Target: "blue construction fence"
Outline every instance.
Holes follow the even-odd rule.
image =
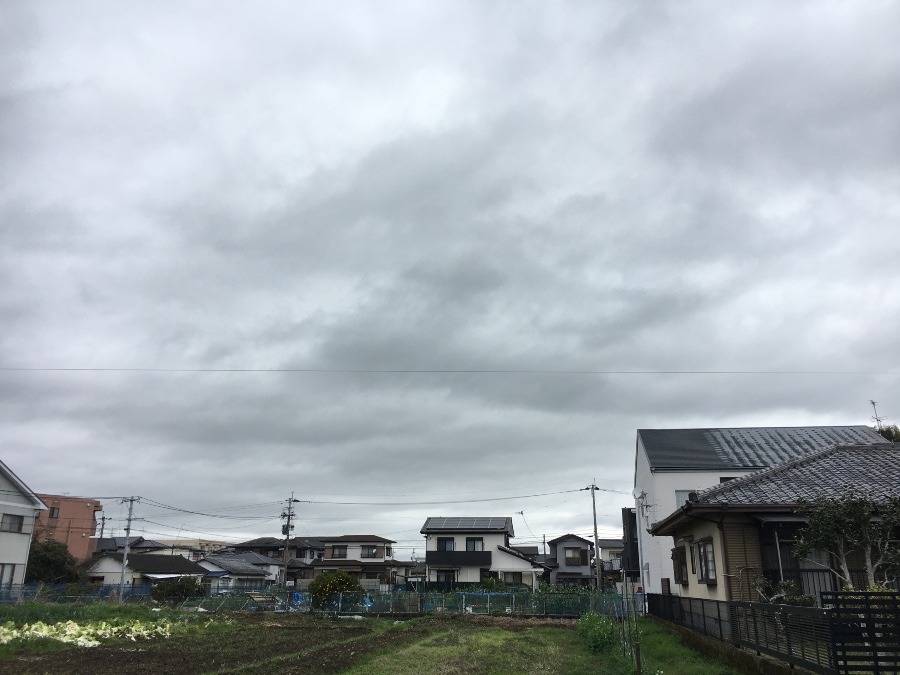
[[[376,615],[426,615],[457,614],[533,617],[577,618],[589,611],[620,619],[644,612],[644,594],[624,595],[612,592],[596,593],[546,593],[526,591],[500,592],[463,591],[445,592],[430,591],[358,592],[335,593],[319,606],[308,592],[274,587],[242,587],[225,590],[214,590],[202,597],[189,598],[180,603],[182,608],[189,611],[262,611]],[[25,586],[6,587],[0,590],[0,602],[44,601],[61,603],[119,601],[119,587],[115,585],[98,586],[30,584]],[[123,600],[127,602],[150,601],[151,586],[125,586]]]

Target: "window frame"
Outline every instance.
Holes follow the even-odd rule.
[[[48,519],[59,519],[59,508],[60,507],[56,506],[49,507]]]
[[[436,550],[439,551],[450,552],[455,551],[455,537],[437,537],[436,546],[437,546]]]
[[[466,550],[471,552],[476,551],[484,551],[484,541],[483,537],[466,537]]]
[[[377,545],[361,545],[361,558],[369,559],[378,557],[378,549]]]
[[[673,576],[675,583],[683,585],[687,585],[689,581],[686,546],[672,548]]]
[[[696,568],[697,581],[702,584],[713,585],[717,584],[717,571],[716,566],[714,545],[711,537],[697,541],[694,545],[696,552],[697,563]]]
[[[23,533],[24,529],[24,516],[15,514],[3,513],[0,519],[0,532],[19,533]]]
[[[347,550],[347,545],[333,545],[331,552],[331,558],[336,559],[346,559],[348,551]]]
[[[580,547],[564,547],[564,555],[565,565],[568,567],[579,567],[583,566],[582,561],[582,555],[581,551],[584,550]],[[570,557],[570,552],[574,552],[576,554]]]

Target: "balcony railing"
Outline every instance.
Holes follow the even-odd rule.
[[[460,567],[465,566],[490,567],[492,560],[492,555],[490,551],[426,551],[426,565],[431,566],[445,566]]]

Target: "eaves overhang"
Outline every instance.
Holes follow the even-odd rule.
[[[650,530],[651,536],[672,536],[676,530],[691,521],[704,518],[722,517],[725,513],[746,515],[780,513],[794,513],[799,505],[795,504],[743,504],[689,502],[662,520],[653,524]]]

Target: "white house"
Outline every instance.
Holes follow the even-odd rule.
[[[368,590],[388,590],[392,584],[405,581],[406,563],[394,560],[392,545],[395,541],[375,535],[340,535],[340,536],[315,537],[316,546],[324,546],[323,550],[310,546],[309,551],[316,551],[315,556],[309,563],[315,576],[332,571],[343,571],[358,579],[361,586]],[[298,586],[302,588],[309,584],[298,578]],[[323,551],[320,557],[317,551]]]
[[[163,555],[148,553],[139,553],[128,556],[124,572],[124,582],[127,587],[154,583],[160,581],[187,576],[201,578],[206,575],[207,570],[198,564],[178,555]],[[118,585],[122,578],[122,564],[123,554],[111,553],[98,557],[90,566],[87,571],[90,581],[110,585]]]
[[[642,429],[637,431],[634,488],[641,573],[640,582],[648,593],[677,592],[679,587],[674,582],[671,556],[674,543],[671,536],[652,537],[649,531],[653,524],[664,519],[687,501],[690,494],[770,466],[825,448],[842,445],[883,443],[885,439],[868,426],[852,426],[679,429]]]
[[[26,569],[35,521],[39,513],[47,508],[31,489],[26,486],[4,463],[0,461],[0,519],[0,590],[24,583]]]
[[[514,536],[511,517],[429,517],[420,531],[426,537],[426,580],[432,582],[453,583],[477,583],[489,578],[496,578],[506,583],[524,584],[536,590],[545,567],[510,547],[510,538]]]

